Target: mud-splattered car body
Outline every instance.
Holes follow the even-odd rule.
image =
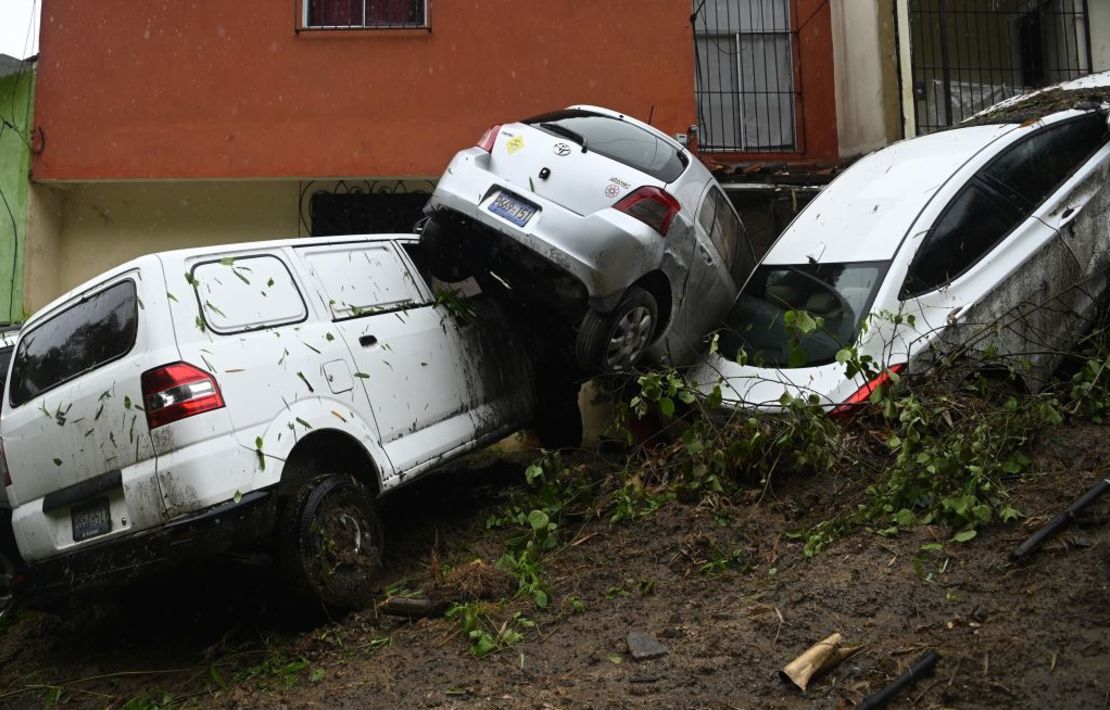
[[[344,489],[345,501],[354,495],[336,473],[357,482],[357,495],[378,496],[450,459],[527,425],[534,413],[532,368],[497,307],[475,290],[445,299],[422,274],[419,247],[412,236],[385,235],[255,243],[159,253],[133,260],[71,291],[29,319],[18,340],[0,427],[12,481],[8,488],[19,551],[43,586],[95,578],[102,581],[152,562],[180,559],[194,540],[206,540],[205,551],[277,541],[283,509],[316,501],[299,502],[297,490],[318,475],[333,474],[328,490]],[[355,549],[368,548],[375,523],[354,530]],[[358,499],[351,507],[368,511],[372,501]]]
[[[720,335],[720,352],[708,356],[694,375],[707,392],[720,383],[725,402],[777,411],[783,395],[812,398],[831,409],[862,401],[887,375],[884,369],[877,380],[845,376],[851,345],[881,368],[926,372],[943,356],[958,355],[973,363],[986,359],[1014,368],[1032,391],[1038,389],[1074,342],[1088,329],[1107,290],[1110,261],[1110,159],[1104,107],[1086,101],[1064,102],[1033,118],[1002,112],[969,125],[898,143],[860,160],[814,199],[772,247],[743,289]]]
[[[578,335],[577,352],[582,364],[606,370],[624,369],[642,355],[683,365],[696,355],[703,337],[723,316],[755,262],[742,222],[711,173],[686,148],[655,128],[618,112],[591,106],[573,106],[568,109],[494,127],[474,147],[460,151],[449,164],[426,208],[431,220],[425,228],[449,254],[449,268],[462,261],[477,269],[493,269],[532,301],[540,301],[567,316]]]

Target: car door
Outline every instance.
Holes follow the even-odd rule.
[[[508,313],[508,303],[495,292],[499,284],[488,280],[486,290],[474,278],[452,283],[444,282],[432,276],[418,241],[401,241],[402,253],[409,258],[432,303],[438,303],[450,313],[452,324],[458,335],[461,354],[459,359],[467,408],[474,423],[476,439],[486,438],[526,424],[531,419],[534,408],[534,381],[533,365],[525,345],[523,329],[532,325],[520,322],[521,316]]]
[[[380,444],[398,473],[403,473],[475,439],[475,430],[464,383],[457,325],[445,307],[431,303],[395,243],[383,240],[304,247],[298,250],[311,275],[317,280],[321,301],[348,347],[358,371],[354,374],[364,388],[379,431]]]
[[[697,212],[694,227],[695,236],[687,262],[689,266],[687,278],[679,285],[674,310],[674,322],[668,334],[667,349],[673,362],[679,365],[689,361],[697,354],[701,338],[720,323],[736,296],[738,284],[750,274],[754,263],[742,224],[728,199],[716,184],[710,183],[706,189]]]

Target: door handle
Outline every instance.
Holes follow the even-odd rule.
[[[370,347],[376,344],[379,340],[373,335],[363,335],[359,337],[359,344],[364,347]]]
[[[704,260],[706,264],[713,264],[714,260],[712,255],[708,249],[704,244],[698,244],[699,248],[703,256]]]

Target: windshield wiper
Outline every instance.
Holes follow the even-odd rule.
[[[575,142],[581,146],[583,154],[587,152],[587,139],[580,134],[559,124],[547,122],[538,124],[539,127],[567,138]]]

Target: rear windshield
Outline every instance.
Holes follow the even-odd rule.
[[[816,366],[834,362],[837,351],[854,342],[889,262],[859,262],[851,263],[789,265],[765,265],[756,270],[742,291],[720,334],[719,350],[728,359],[735,359],[742,349],[747,353],[749,363],[759,366],[782,368]],[[822,325],[807,332],[800,319],[795,318],[796,326],[788,327],[785,315],[789,311],[807,314]]]
[[[31,328],[20,340],[12,367],[10,394],[11,406],[18,406],[43,393],[128,353],[134,345],[138,319],[135,283],[127,279],[88,297]]]
[[[674,182],[684,171],[688,162],[680,150],[644,129],[622,120],[581,110],[564,110],[526,119],[524,123],[546,131],[561,138],[568,138],[580,144],[585,143],[588,151],[593,151],[643,172],[665,183]]]

